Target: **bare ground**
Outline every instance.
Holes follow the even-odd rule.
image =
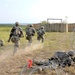
[[[42,49],[43,47],[43,45],[41,44],[35,44],[33,45],[24,47],[26,48],[22,50],[21,49],[17,51],[19,52],[15,53],[14,57],[12,54],[12,51],[8,51],[3,53],[3,54],[0,55],[0,75],[19,75],[20,72],[22,68],[26,63],[29,59],[33,59],[33,57],[37,56],[32,52],[34,52],[39,49]]]
[[[69,37],[65,35],[64,37],[63,35],[59,37],[60,36],[57,36],[57,40],[56,44],[54,42],[56,39],[55,40],[56,36],[56,35],[53,36],[55,36],[54,38],[50,36],[47,37],[49,38],[45,40],[47,41],[46,44],[48,45],[44,47],[44,45],[42,44],[40,44],[36,43],[30,46],[25,46],[25,48],[21,49],[18,50],[18,51],[14,56],[12,55],[13,51],[12,50],[8,50],[4,52],[1,54],[0,55],[0,75],[19,75],[23,67],[27,62],[29,59],[38,58],[36,57],[40,58],[47,59],[51,57],[53,55],[54,51],[54,50],[58,50],[58,49],[61,50],[66,50],[66,51],[71,49],[70,46],[63,42],[66,42],[64,41],[67,40],[68,42],[67,37],[68,39]],[[75,75],[75,66],[70,66],[72,67],[68,67],[64,68],[64,72],[66,72],[66,75]],[[48,75],[54,75],[53,72],[53,71]],[[56,45],[57,46],[57,49],[56,48],[56,47],[53,46]],[[52,40],[50,42],[48,40]],[[49,48],[45,48],[47,47],[48,47]],[[66,38],[66,39],[65,39],[65,36]],[[62,45],[61,43],[62,41]],[[54,45],[52,45],[53,43]],[[60,38],[61,37],[63,38]]]
[[[24,66],[29,59],[32,59],[37,57],[46,59],[49,58],[50,54],[49,50],[44,50],[43,52],[43,44],[34,44],[31,46],[26,46],[25,49],[21,50],[18,50],[18,51],[13,57],[12,52],[13,51],[6,52],[1,55],[0,56],[0,75],[19,75],[23,66]],[[68,73],[65,74],[67,75],[75,75],[75,71],[73,70],[75,70],[75,66],[71,66],[73,67],[67,67],[63,70]],[[51,75],[53,75],[53,73],[48,74]]]

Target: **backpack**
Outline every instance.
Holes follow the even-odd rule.
[[[37,33],[39,36],[40,34],[40,36],[44,34],[44,31],[40,29],[39,29]]]
[[[18,36],[13,35],[11,38],[11,40],[14,44],[15,43],[20,40]]]
[[[61,60],[62,60],[67,57],[67,56],[66,52],[61,52],[59,51],[55,53],[54,56],[60,59]]]
[[[14,43],[18,41],[19,39],[20,31],[19,27],[13,27],[13,29],[11,30],[13,30],[12,34],[13,34],[11,38],[11,41]]]
[[[30,36],[34,36],[33,30],[30,28],[29,27],[26,31],[26,35]]]
[[[20,28],[19,27],[15,27],[13,34],[14,35],[19,35],[20,33]]]

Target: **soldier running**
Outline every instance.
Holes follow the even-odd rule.
[[[22,29],[23,28],[19,27],[19,23],[17,22],[16,22],[14,27],[13,25],[13,29],[12,27],[10,34],[8,41],[9,43],[11,39],[11,41],[14,43],[14,47],[13,56],[15,54],[18,49],[20,42],[19,43],[20,38],[24,36],[23,33]]]
[[[42,40],[43,43],[44,41],[44,35],[45,33],[44,26],[40,26],[42,27],[39,29],[38,28],[37,35],[37,39],[38,41]]]
[[[35,28],[33,28],[33,25],[29,25],[29,26],[26,30],[26,38],[30,44],[31,42],[32,44],[32,37],[34,36],[35,32]]]

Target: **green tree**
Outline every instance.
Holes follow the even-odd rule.
[[[46,25],[50,23],[46,21],[42,21],[41,24],[42,25]]]

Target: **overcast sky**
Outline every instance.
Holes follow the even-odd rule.
[[[17,21],[21,23],[36,23],[46,20],[48,18],[62,18],[64,21],[66,16],[67,16],[67,21],[70,22],[75,22],[75,0],[0,0],[0,23],[15,23]]]

